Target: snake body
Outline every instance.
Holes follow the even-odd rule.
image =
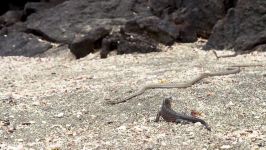
[[[231,67],[230,65],[230,68],[226,68],[228,69],[220,72],[210,73],[204,73],[200,74],[190,81],[182,83],[175,83],[157,84],[148,84],[139,89],[138,91],[127,97],[126,97],[119,101],[109,101],[108,103],[113,105],[116,104],[122,103],[128,101],[128,100],[133,98],[144,93],[145,91],[149,89],[162,88],[186,88],[191,86],[197,82],[205,78],[215,76],[221,76],[226,75],[239,73],[240,71],[240,66],[235,66]]]

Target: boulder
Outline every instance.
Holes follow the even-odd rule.
[[[176,24],[187,28],[185,32],[191,32],[189,36],[196,35],[196,37],[191,38],[193,39],[197,38],[197,36],[208,38],[210,35],[213,27],[218,20],[225,16],[226,13],[225,8],[224,1],[218,0],[185,0],[187,1],[179,0],[150,0],[150,5],[152,12],[153,12],[161,18],[170,20]],[[185,39],[184,39],[186,41],[190,41]]]
[[[163,20],[158,17],[154,16],[150,16],[148,17],[144,17],[135,19],[128,21],[125,25],[125,31],[128,32],[132,32],[142,34],[146,34],[151,38],[157,40],[157,41],[166,45],[171,45],[178,39],[179,35],[179,31],[176,25],[172,22],[166,21],[168,20]]]
[[[10,10],[8,11],[4,14],[1,16],[0,17],[0,24],[2,24],[2,26],[9,26],[15,24],[17,22],[21,21],[21,19],[23,15],[23,11],[17,10]]]
[[[95,51],[95,49],[100,48],[101,46],[101,40],[109,34],[110,30],[107,29],[103,27],[99,27],[94,29],[93,29],[87,33],[87,35],[83,37],[79,38],[78,38],[72,42],[69,46],[70,51],[74,54],[77,59],[84,57],[88,54]]]
[[[51,38],[59,42],[71,44],[78,37],[82,37],[88,35],[89,31],[100,26],[103,26],[108,28],[117,27],[122,25],[128,20],[140,15],[143,16],[151,15],[147,7],[143,2],[136,2],[136,0],[125,0],[127,1],[115,0],[102,1],[96,0],[70,0],[62,3],[52,8],[41,11],[33,14],[27,18],[27,28],[40,31],[44,33]]]
[[[239,0],[235,8],[230,8],[226,16],[222,19],[218,21],[213,30],[213,32],[204,48],[205,49],[235,49],[235,51],[244,51],[251,50],[257,47],[262,44],[266,44],[266,0],[258,0],[254,1],[246,0]]]
[[[53,46],[49,43],[42,41],[41,41],[33,35],[20,32],[13,32],[7,35],[0,36],[0,56],[25,56],[30,57],[40,53],[42,53],[44,52]]]
[[[120,32],[116,32],[112,34],[109,35],[102,40],[102,42],[101,46],[102,46],[100,54],[101,58],[105,58],[107,57],[109,52],[116,49],[117,50],[117,54],[121,55],[122,54],[127,54],[136,52],[143,53],[155,52],[159,52],[160,50],[157,45],[159,43],[144,34],[138,34],[134,33],[126,32],[122,29],[121,28]]]

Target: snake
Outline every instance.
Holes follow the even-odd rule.
[[[236,74],[240,72],[240,67],[246,67],[243,65],[239,66],[235,65],[236,66],[229,66],[226,70],[218,72],[212,73],[202,73],[200,74],[190,81],[181,83],[174,83],[156,84],[148,84],[142,87],[136,92],[126,97],[121,100],[117,101],[109,101],[106,103],[113,105],[125,102],[133,98],[142,94],[147,90],[149,89],[164,88],[185,88],[190,87],[194,84],[203,79],[209,77],[217,76],[221,76],[233,74]]]

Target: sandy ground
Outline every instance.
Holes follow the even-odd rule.
[[[99,59],[98,54],[92,54],[76,61],[67,49],[63,51],[58,50],[50,51],[45,54],[35,58],[15,57],[0,57],[0,149],[141,149],[244,149],[265,149],[266,143],[266,52],[255,52],[231,58],[224,58],[217,60],[211,52],[200,50],[201,42],[189,44],[176,44],[171,47],[163,47],[163,52],[146,54],[112,55],[106,59]],[[156,89],[147,91],[143,94],[132,99],[128,102],[112,106],[105,104],[110,100],[118,100],[138,90],[141,86],[150,83],[185,82],[203,72],[211,72],[223,70],[227,66],[236,64],[263,64],[263,67],[254,67],[242,68],[240,73],[231,75],[207,78],[189,88],[183,89]],[[192,124],[182,124],[168,123],[162,120],[158,123],[154,122],[155,117],[163,99],[171,95],[174,100],[173,109],[179,112],[190,113],[194,111],[199,113],[201,118],[205,120],[212,128],[211,132],[207,131],[200,123]],[[219,55],[231,53],[222,50]]]

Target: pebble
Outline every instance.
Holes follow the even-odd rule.
[[[17,139],[18,142],[23,142],[25,140],[21,139]]]
[[[127,128],[127,127],[123,125],[117,128],[117,129],[121,131],[125,131]]]
[[[80,118],[82,116],[82,112],[77,112],[77,118]]]
[[[55,117],[62,118],[64,115],[63,111],[62,113],[60,113],[56,115],[55,116]]]
[[[39,106],[40,104],[40,102],[38,101],[36,101],[31,104],[34,106]]]
[[[219,148],[223,149],[230,149],[232,147],[229,145],[224,145]]]

